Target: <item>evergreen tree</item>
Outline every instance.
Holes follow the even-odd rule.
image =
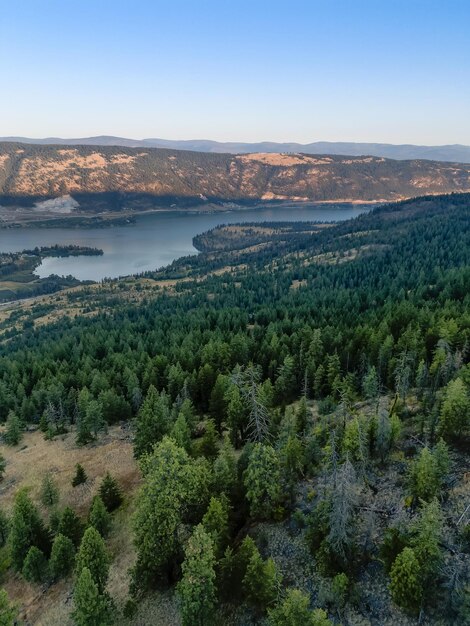
[[[400,606],[412,613],[417,614],[421,606],[423,594],[423,590],[421,578],[421,570],[419,562],[412,548],[406,547],[397,557],[391,569],[390,578],[391,576],[390,588],[393,600]]]
[[[212,497],[207,510],[202,519],[202,525],[204,529],[211,538],[213,545],[215,556],[220,559],[228,541],[229,535],[229,516],[228,501],[223,495],[221,498]]]
[[[97,530],[90,526],[85,532],[78,551],[76,561],[76,572],[79,577],[83,569],[86,568],[90,571],[92,579],[96,583],[99,593],[104,593],[108,577],[109,567],[109,556],[103,539]]]
[[[15,626],[17,623],[16,619],[17,615],[17,611],[16,607],[10,604],[9,599],[7,593],[4,589],[0,589],[0,626]]]
[[[305,462],[305,458],[303,446],[297,436],[290,435],[285,442],[279,449],[279,458],[282,472],[283,480],[286,486],[286,490],[290,497],[293,502],[295,488],[299,479],[303,473]]]
[[[227,423],[229,427],[231,440],[234,446],[238,447],[243,442],[245,435],[247,424],[247,411],[239,389],[237,385],[231,385],[228,390],[226,395],[227,407]]]
[[[295,372],[295,365],[293,356],[289,355],[285,357],[282,365],[279,369],[279,374],[275,384],[275,394],[279,404],[285,405],[288,402],[293,399],[297,390],[297,384]]]
[[[108,512],[112,512],[118,508],[122,504],[123,498],[121,490],[115,478],[112,477],[109,472],[107,472],[99,488],[99,494]]]
[[[110,604],[108,597],[100,592],[99,586],[95,581],[90,570],[86,567],[83,567],[79,575],[74,590],[73,596],[75,608],[72,614],[74,621],[77,626],[111,626],[114,621]]]
[[[29,582],[39,583],[44,581],[46,579],[48,572],[48,564],[43,552],[35,546],[31,546],[24,561],[22,572],[23,577]]]
[[[77,422],[76,443],[79,445],[85,445],[93,440],[92,430],[88,419],[86,414],[78,416]]]
[[[50,473],[46,473],[43,478],[40,497],[41,497],[41,503],[46,507],[51,507],[57,504],[59,500],[59,491],[55,482],[51,474]]]
[[[155,443],[159,442],[168,431],[170,415],[167,396],[164,394],[159,394],[153,385],[150,385],[146,396],[137,416],[135,423],[134,448],[134,454],[136,458],[140,458],[144,453],[150,453]]]
[[[210,535],[205,531],[202,525],[197,525],[185,548],[185,559],[182,566],[182,580],[178,583],[177,591],[180,601],[183,626],[208,626],[212,621],[216,600],[215,573],[214,569],[216,560]]]
[[[309,607],[310,600],[308,595],[297,589],[289,589],[283,601],[273,608],[268,610],[268,622],[269,626],[332,626],[333,623],[328,619],[326,612],[321,609],[310,610]]]
[[[83,523],[74,511],[70,507],[66,507],[63,512],[57,529],[57,533],[68,537],[77,549],[80,544],[84,530]]]
[[[253,447],[249,460],[248,466],[244,476],[244,482],[246,490],[246,496],[250,505],[250,513],[253,517],[266,518],[270,518],[280,503],[281,497],[281,478],[280,463],[275,451],[271,446],[258,443]]]
[[[273,560],[270,558],[264,561],[257,550],[251,557],[247,567],[243,582],[246,594],[249,601],[260,610],[264,612],[267,608],[275,603],[280,593],[281,577],[277,570]]]
[[[67,537],[61,534],[57,534],[52,545],[51,555],[49,564],[51,574],[54,579],[59,579],[67,576],[73,568],[75,560],[75,548],[73,542]]]
[[[219,591],[222,598],[227,601],[241,601],[244,596],[243,581],[249,561],[253,553],[258,551],[252,538],[246,536],[236,551],[229,547],[225,550],[224,556],[220,560],[218,564],[218,575]]]
[[[433,450],[433,455],[435,462],[438,476],[441,483],[444,483],[446,479],[450,469],[450,458],[449,451],[448,447],[442,438],[441,438],[436,445]]]
[[[3,481],[6,468],[6,461],[2,454],[0,452],[0,482],[2,482]]]
[[[441,404],[439,430],[444,437],[460,437],[465,434],[470,430],[470,402],[468,390],[464,382],[460,377],[450,381],[445,389],[442,405]]]
[[[174,567],[180,548],[180,537],[178,531],[182,524],[184,510],[198,507],[207,502],[210,476],[206,465],[191,460],[183,449],[178,447],[172,438],[164,437],[160,443],[156,445],[152,454],[144,458],[142,466],[144,473],[144,483],[137,497],[137,505],[134,519],[135,543],[137,550],[137,562],[133,575],[134,580],[133,588],[145,588],[153,585],[160,579],[168,580],[174,578]]]
[[[170,432],[170,436],[174,439],[178,446],[189,452],[191,447],[191,433],[190,429],[183,412],[180,411],[177,418],[174,423]]]
[[[364,397],[369,400],[373,400],[377,398],[379,394],[379,381],[377,373],[375,366],[371,365],[368,369],[363,379],[362,384],[362,388]]]
[[[89,513],[88,520],[89,525],[97,530],[102,537],[106,537],[109,532],[111,521],[110,515],[105,506],[101,497],[98,495],[93,498],[92,506]]]
[[[106,430],[106,424],[103,415],[103,410],[102,406],[100,402],[96,400],[92,400],[88,402],[86,409],[85,420],[88,429],[92,436],[92,438],[96,439],[99,433]]]
[[[412,463],[410,473],[410,482],[412,494],[417,498],[425,501],[429,501],[439,492],[440,482],[436,461],[429,448],[425,447],[421,450],[417,459]]]
[[[205,431],[203,436],[200,442],[200,451],[206,458],[210,460],[214,460],[218,453],[218,437],[214,421],[210,419],[205,422]]]
[[[412,526],[413,535],[411,541],[411,545],[420,565],[422,582],[427,592],[431,591],[435,583],[436,578],[442,559],[442,550],[440,546],[440,542],[442,535],[443,520],[442,515],[438,501],[436,498],[422,507],[419,517]]]
[[[29,550],[33,545],[47,555],[50,549],[50,538],[36,508],[25,490],[21,489],[16,493],[11,522],[9,540],[13,568],[17,571],[22,571],[24,561]]]
[[[306,434],[308,426],[309,411],[305,395],[303,395],[300,401],[296,412],[297,432],[300,436],[304,436]]]
[[[23,429],[21,421],[17,415],[17,414],[12,411],[10,411],[8,415],[6,423],[6,427],[4,435],[4,440],[8,445],[13,446],[18,445],[22,438],[23,434]]]
[[[10,524],[9,520],[4,512],[0,508],[0,549],[6,544],[7,540],[9,534]]]
[[[220,431],[222,423],[226,420],[227,414],[227,394],[230,384],[229,377],[223,374],[219,374],[217,377],[216,382],[211,392],[209,404],[209,412],[210,416],[214,421]]]
[[[76,472],[72,480],[72,486],[75,487],[86,482],[88,478],[86,473],[82,465],[78,463],[76,465]]]
[[[215,488],[219,493],[223,493],[230,499],[232,499],[234,495],[238,480],[237,471],[237,464],[235,455],[235,451],[230,441],[228,436],[225,436],[222,446],[217,457],[214,462],[213,470],[214,474],[214,484]]]

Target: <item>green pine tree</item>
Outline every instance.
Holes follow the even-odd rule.
[[[66,507],[63,512],[57,528],[57,533],[68,537],[77,549],[79,546],[83,535],[84,529],[83,523],[74,511],[70,507]]]
[[[10,522],[8,518],[4,512],[0,508],[0,549],[6,544],[8,538],[10,527]]]
[[[104,593],[108,577],[109,567],[109,556],[103,539],[97,530],[90,526],[85,532],[78,551],[76,561],[76,572],[79,577],[84,567],[89,570],[93,579],[97,586],[100,593]]]
[[[121,490],[115,478],[111,476],[109,472],[107,472],[99,488],[99,494],[108,512],[112,512],[118,508],[122,504],[123,498]]]
[[[57,534],[54,540],[52,547],[49,565],[50,565],[50,571],[53,579],[59,579],[67,576],[74,567],[75,559],[75,548],[73,542],[67,537],[61,534]]]
[[[229,537],[229,509],[227,497],[223,496],[219,498],[212,497],[207,510],[202,519],[202,525],[211,538],[213,543],[215,554],[217,558],[221,557],[228,541]]]
[[[89,569],[85,566],[81,571],[76,582],[73,595],[75,608],[72,614],[74,621],[77,626],[111,626],[114,621],[110,602],[108,597],[100,592],[99,585],[97,585]]]
[[[161,440],[164,435],[168,432],[169,427],[170,413],[167,396],[163,393],[160,395],[153,385],[150,385],[146,396],[135,421],[134,450],[134,454],[136,458],[140,458],[143,454],[151,452],[154,445]]]
[[[243,478],[246,491],[246,496],[250,505],[250,513],[253,517],[264,518],[270,518],[280,503],[281,497],[281,472],[279,459],[275,451],[271,446],[258,443],[253,448],[249,459],[248,466]]]
[[[11,522],[9,539],[12,564],[16,571],[21,571],[26,557],[30,548],[35,546],[44,553],[48,555],[50,548],[50,540],[48,532],[35,506],[32,502],[26,490],[22,489],[16,493]]]
[[[214,421],[210,419],[205,422],[205,429],[204,434],[200,442],[200,453],[210,460],[214,460],[218,453],[218,436]]]
[[[173,576],[174,564],[181,547],[179,529],[183,520],[183,513],[192,507],[196,509],[206,505],[209,498],[209,483],[211,476],[206,462],[201,460],[195,461],[169,437],[165,436],[160,443],[156,445],[152,454],[145,457],[142,466],[144,474],[144,483],[137,498],[136,512],[134,518],[135,542],[137,550],[137,563],[133,573],[133,582],[132,586],[135,590],[152,586],[160,579],[167,580]]]
[[[109,532],[111,523],[111,517],[105,506],[101,497],[98,495],[93,498],[92,506],[89,513],[88,520],[89,525],[97,530],[102,537],[106,537]]]
[[[57,504],[59,500],[59,491],[55,482],[51,474],[49,472],[44,475],[42,483],[40,496],[42,505],[46,507],[51,507]]]
[[[189,425],[187,423],[184,413],[180,411],[177,418],[174,423],[172,427],[170,432],[170,436],[174,439],[178,446],[182,448],[188,452],[190,452],[191,442],[191,433]]]
[[[6,468],[6,461],[2,454],[0,452],[0,482],[2,482],[3,481]]]
[[[6,423],[6,428],[4,434],[4,440],[8,445],[13,446],[18,445],[22,438],[23,434],[23,426],[17,414],[12,411],[9,411]]]
[[[410,471],[410,480],[411,492],[417,499],[421,499],[425,501],[429,501],[438,493],[440,486],[440,480],[436,460],[428,447],[424,447],[421,451],[417,459],[412,463]]]
[[[29,582],[38,583],[42,582],[47,578],[48,572],[48,565],[47,560],[43,552],[35,546],[32,546],[29,550],[24,561],[22,572],[23,577]]]
[[[257,550],[250,558],[243,581],[245,592],[249,601],[256,607],[263,612],[271,606],[275,604],[280,594],[281,576],[278,572],[272,558],[264,562]]]
[[[326,612],[321,609],[309,610],[310,599],[309,595],[297,589],[288,590],[285,598],[275,607],[268,610],[268,622],[269,626],[331,626],[334,624],[328,618]]]
[[[15,626],[17,623],[16,619],[18,611],[15,606],[10,603],[7,593],[4,589],[0,589],[0,626]]]
[[[391,580],[390,584],[390,588],[393,600],[401,607],[413,614],[417,614],[421,607],[423,595],[423,590],[421,576],[421,568],[418,560],[412,548],[406,547],[397,557],[392,566],[390,576]]]
[[[86,482],[88,477],[82,465],[78,463],[76,465],[76,471],[74,476],[72,480],[72,486],[75,487]]]
[[[197,525],[185,548],[185,559],[182,566],[182,578],[177,587],[177,591],[180,602],[183,626],[207,626],[212,623],[214,609],[216,604],[215,567],[216,562],[211,537],[204,529],[202,525]]]

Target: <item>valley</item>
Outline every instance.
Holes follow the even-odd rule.
[[[0,458],[2,462],[0,534],[0,577],[24,625],[70,626],[74,623],[71,599],[76,579],[71,569],[92,539],[106,575],[106,613],[117,626],[150,625],[181,626],[181,590],[188,561],[183,547],[201,540],[218,589],[209,608],[215,622],[234,626],[281,625],[291,601],[306,623],[322,626],[365,623],[375,626],[463,623],[466,615],[470,485],[467,474],[470,436],[468,353],[469,331],[469,194],[453,194],[389,203],[338,222],[278,221],[215,224],[193,238],[199,254],[182,255],[158,270],[67,289],[0,310]],[[123,499],[107,514],[100,503],[107,471]],[[64,536],[76,542],[59,575],[54,555]],[[397,592],[405,574],[401,560],[410,557],[415,576],[413,586]],[[36,529],[25,550],[19,542],[26,513]],[[36,571],[21,563],[35,547],[43,565]],[[78,462],[86,475],[75,485]]]

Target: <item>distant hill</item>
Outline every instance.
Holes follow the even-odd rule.
[[[417,195],[470,191],[470,165],[420,160],[399,161],[376,157],[352,157],[348,156],[262,153],[239,155],[207,153],[138,147],[36,145],[5,142],[0,144],[0,206],[33,206],[34,202],[45,199],[72,196],[64,202],[45,207],[56,212],[76,214],[77,210],[86,209],[93,211],[150,208],[156,206],[179,206],[217,202],[251,203],[262,200],[354,202],[399,200]]]
[[[316,142],[305,144],[291,142],[287,143],[265,142],[252,143],[238,142],[220,142],[209,140],[168,140],[157,138],[151,138],[139,140],[109,136],[95,136],[97,137],[63,139],[54,137],[41,139],[35,139],[20,137],[8,137],[0,138],[0,142],[6,141],[45,145],[85,145],[108,146],[137,147],[149,147],[206,152],[241,154],[262,152],[273,153],[299,152],[306,154],[320,154],[362,156],[374,156],[400,160],[421,159],[466,163],[470,163],[470,146],[461,145],[425,146],[406,144],[399,145],[382,143],[330,142]]]

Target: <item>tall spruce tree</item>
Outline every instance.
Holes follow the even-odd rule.
[[[185,559],[182,565],[182,578],[177,587],[177,592],[180,602],[183,626],[209,626],[213,621],[213,615],[216,602],[215,569],[216,561],[211,537],[204,529],[203,525],[197,525],[185,548]]]
[[[99,586],[94,579],[89,568],[83,567],[78,577],[74,589],[73,599],[75,607],[72,613],[73,620],[77,626],[111,626],[114,622],[111,606],[108,596],[100,592]]]
[[[76,571],[78,578],[85,567],[90,571],[92,578],[101,594],[105,591],[109,570],[109,557],[104,540],[95,528],[89,527],[85,532],[78,551],[76,561]]]
[[[33,545],[44,553],[49,555],[50,547],[50,539],[49,534],[41,518],[37,509],[31,500],[26,490],[21,489],[16,495],[14,504],[9,537],[11,555],[13,567],[18,571],[22,570],[24,562],[29,550]]]

